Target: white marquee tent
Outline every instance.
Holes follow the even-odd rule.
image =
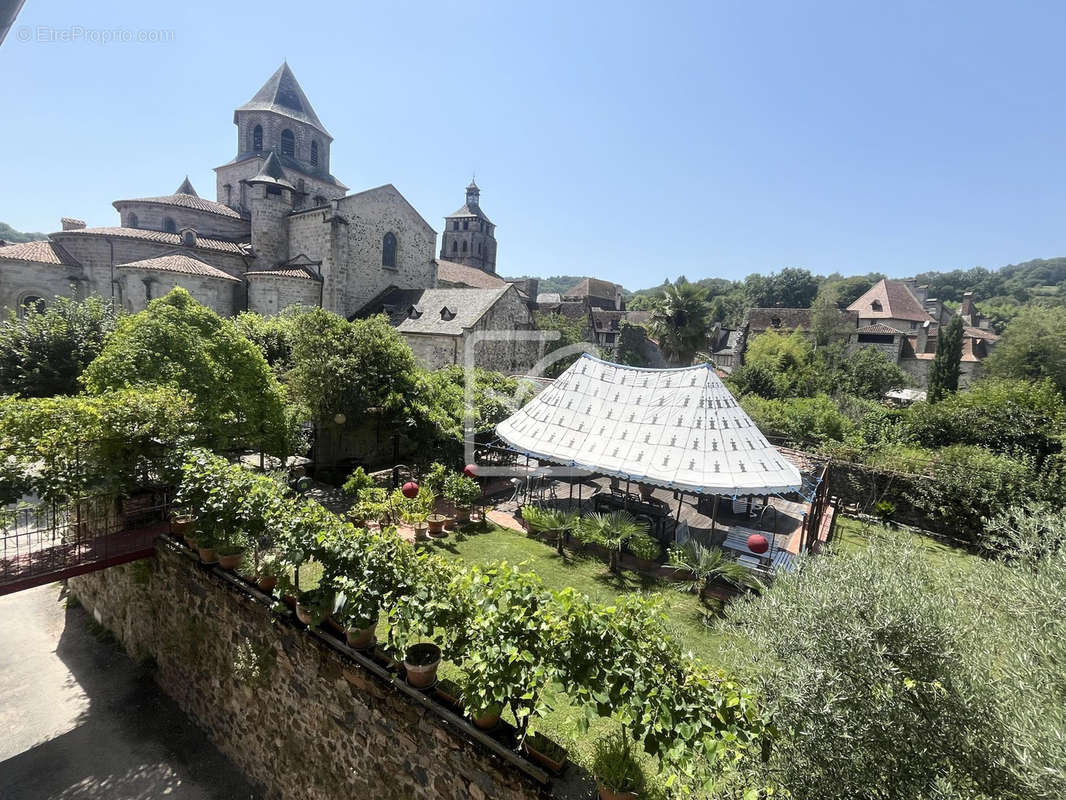
[[[799,470],[767,441],[709,365],[672,369],[642,369],[606,362],[584,354],[550,386],[496,428],[498,436],[514,449],[535,458],[629,480],[690,492],[736,495],[767,495],[800,490],[802,482]]]

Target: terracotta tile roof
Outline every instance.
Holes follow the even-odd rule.
[[[47,240],[41,240],[8,245],[0,248],[0,260],[26,261],[31,262],[72,266],[80,266],[78,262],[57,243]]]
[[[178,207],[215,214],[221,216],[240,219],[240,215],[234,210],[223,204],[201,198],[194,194],[175,194],[165,196],[141,198],[135,198],[115,201],[113,205],[117,210],[123,205],[131,203],[139,203],[155,205],[162,205]]]
[[[882,323],[878,322],[861,327],[856,330],[857,333],[868,333],[886,335],[902,335],[902,332],[897,329]]]
[[[506,285],[506,281],[498,276],[473,267],[446,260],[438,260],[438,281],[474,288],[497,288]]]
[[[219,279],[236,282],[241,280],[194,257],[181,253],[176,253],[132,262],[116,266],[116,269],[133,269],[174,273]]]
[[[863,295],[848,307],[849,311],[857,312],[859,316],[865,319],[895,319],[924,322],[932,319],[931,315],[924,309],[923,305],[905,283],[901,281],[882,279]]]
[[[136,228],[118,227],[97,227],[66,231],[55,234],[57,236],[105,236],[153,241],[174,246],[178,246],[182,244],[181,234]],[[250,251],[250,244],[206,237],[198,235],[196,248],[243,255],[248,255]]]
[[[620,288],[617,284],[594,278],[586,278],[578,284],[563,294],[563,297],[572,299],[577,298],[594,297],[613,300]]]

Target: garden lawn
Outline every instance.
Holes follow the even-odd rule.
[[[477,564],[506,561],[538,575],[548,589],[557,590],[571,587],[587,595],[595,602],[611,604],[622,594],[639,593],[659,593],[663,599],[663,610],[675,627],[678,638],[697,658],[714,667],[724,661],[722,649],[743,646],[733,635],[713,630],[702,621],[713,609],[701,605],[696,595],[683,591],[684,584],[658,580],[626,570],[619,577],[609,572],[607,564],[594,557],[568,552],[561,557],[552,546],[518,532],[501,528],[489,523],[480,523],[429,545],[442,555]],[[574,761],[588,767],[591,762],[591,748],[595,737],[617,724],[605,719],[592,719],[588,732],[581,731],[582,709],[571,705],[565,694],[550,692],[549,702],[554,707],[544,717],[533,721],[530,730],[540,730],[568,748]],[[442,669],[442,676],[447,676],[446,664]]]
[[[867,523],[855,518],[838,516],[835,523],[835,531],[832,548],[846,552],[862,551],[879,538],[905,539],[921,552],[930,563],[937,566],[966,568],[979,561],[980,557],[962,548],[954,546],[910,528],[890,527],[877,523]]]

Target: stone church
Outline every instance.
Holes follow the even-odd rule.
[[[509,287],[496,273],[495,227],[480,208],[478,186],[467,186],[465,206],[445,220],[440,263],[435,259],[436,231],[391,183],[352,194],[330,171],[332,139],[287,64],[282,64],[259,91],[233,112],[237,135],[236,156],[216,169],[216,200],[201,198],[186,177],[173,194],[114,201],[120,224],[109,227],[88,227],[80,219],[62,218],[62,229],[43,241],[0,246],[0,304],[10,309],[45,304],[55,295],[102,295],[131,313],[177,286],[185,287],[198,301],[227,317],[245,310],[271,315],[290,305],[320,306],[348,318],[381,311],[381,298],[394,291],[411,300],[409,312],[418,316],[419,337],[436,334],[430,321],[439,316],[440,336],[457,338],[456,307],[475,306],[498,324],[504,319],[512,329],[532,328],[532,318],[520,290],[500,291],[486,307],[485,289]],[[438,266],[447,273],[448,308],[434,309],[419,301],[426,290],[438,290]],[[512,371],[521,369],[527,359],[514,349],[485,366]],[[441,366],[449,349],[438,347],[429,367]],[[482,321],[465,315],[467,332]],[[405,310],[392,308],[394,319]]]

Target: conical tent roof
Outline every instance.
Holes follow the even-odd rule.
[[[802,483],[799,471],[764,437],[708,364],[676,369],[642,369],[606,362],[585,354],[550,386],[496,428],[498,435],[512,447],[536,458],[630,480],[697,493],[761,495],[799,490]]]

